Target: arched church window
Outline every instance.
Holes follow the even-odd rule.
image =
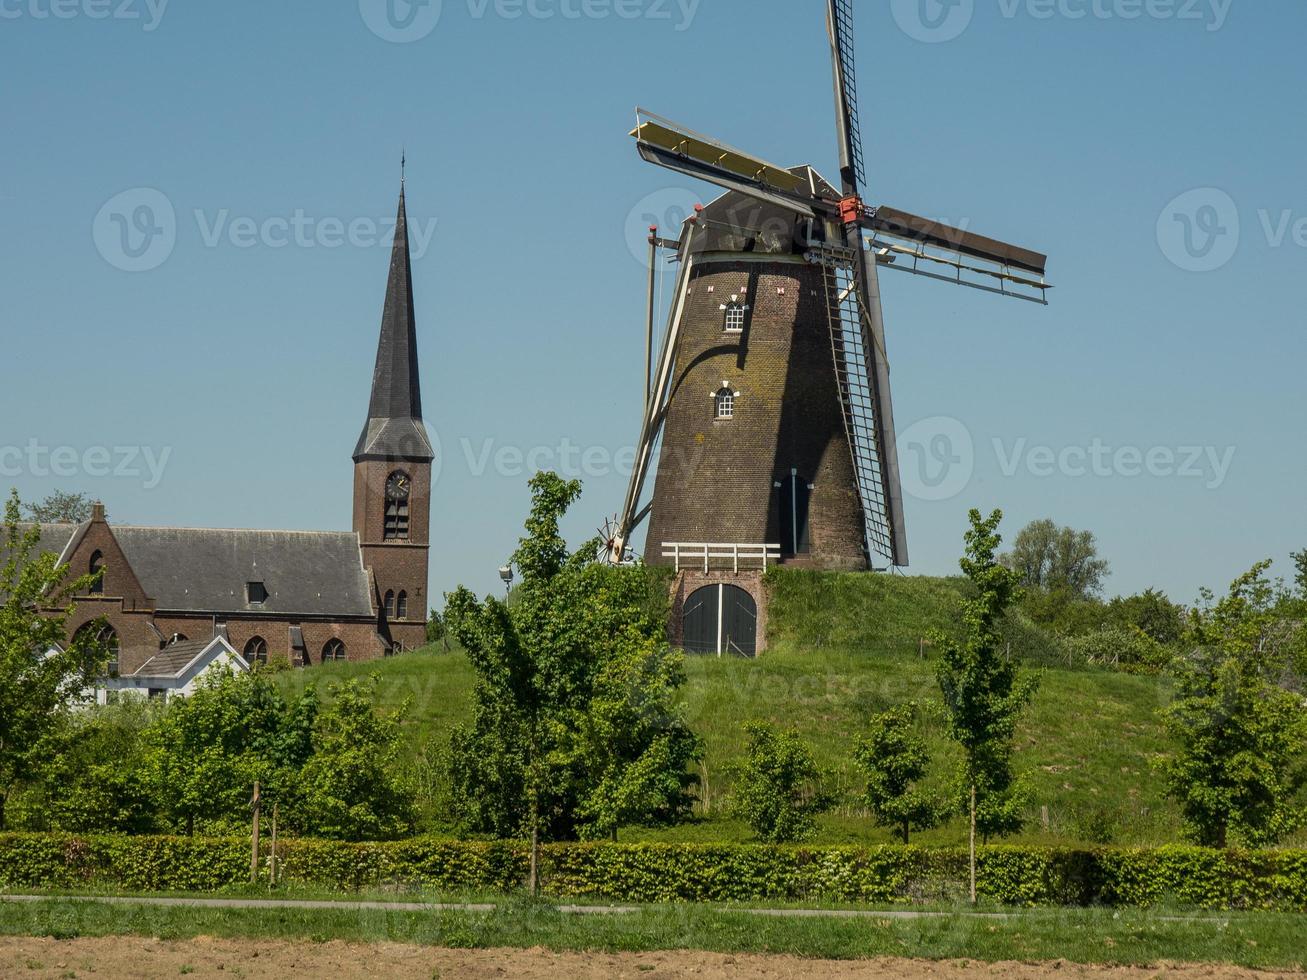
[[[398,595],[396,601],[396,618],[400,620],[406,620],[408,617],[408,597],[406,591],[401,591]]]
[[[402,471],[395,471],[388,477],[385,488],[385,510],[384,539],[389,540],[402,540],[409,538],[409,507],[412,487],[410,477]]]
[[[387,619],[391,619],[395,617],[396,608],[395,603],[395,593],[392,591],[387,591],[384,600],[384,608]]]
[[[102,551],[96,550],[92,555],[89,562],[88,573],[96,577],[89,588],[89,593],[93,595],[100,595],[104,593],[104,560]]]
[[[333,638],[324,645],[322,653],[322,662],[327,663],[335,661],[343,661],[347,659],[345,643],[337,638]]]
[[[252,666],[256,664],[268,664],[268,649],[266,641],[262,637],[256,636],[249,640],[245,646],[243,655],[246,662]]]
[[[119,659],[120,641],[115,629],[101,620],[88,623],[79,628],[74,635],[74,640],[89,640],[107,659],[106,673],[110,677],[117,677],[119,670]]]

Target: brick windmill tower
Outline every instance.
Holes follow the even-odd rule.
[[[353,454],[354,472],[353,529],[359,537],[364,566],[368,569],[378,607],[383,613],[383,632],[394,646],[413,650],[425,643],[433,448],[423,421],[418,364],[416,321],[404,190],[402,186],[367,419]]]
[[[858,114],[852,38],[852,0],[825,0],[834,73],[840,178],[836,187],[810,166],[783,168],[639,109],[633,137],[644,160],[727,189],[727,193],[688,219],[675,242],[650,233],[650,279],[662,251],[670,251],[680,272],[656,365],[650,311],[645,410],[637,457],[624,505],[609,536],[609,557],[622,562],[638,524],[649,518],[644,557],[648,563],[675,565],[679,573],[673,633],[690,651],[752,655],[757,650],[765,616],[760,574],[774,562],[855,571],[907,566],[908,558],[878,274],[883,267],[1046,304],[1045,255],[861,200],[866,182]],[[656,450],[659,457],[652,500],[640,506]]]

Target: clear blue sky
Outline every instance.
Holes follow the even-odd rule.
[[[822,0],[445,0],[439,9],[368,1],[0,0],[0,317],[4,370],[0,396],[0,481],[32,499],[59,487],[101,495],[119,522],[332,529],[350,524],[351,451],[364,418],[388,260],[363,223],[393,218],[401,147],[408,147],[410,223],[435,232],[415,266],[426,415],[445,453],[433,518],[432,592],[465,582],[485,592],[518,536],[528,492],[512,452],[547,447],[534,461],[576,469],[587,489],[568,530],[578,541],[618,507],[625,480],[608,466],[637,430],[644,273],[628,242],[648,222],[713,192],[639,161],[626,134],[638,103],[774,160],[836,169]],[[953,572],[969,506],[1004,507],[1010,532],[1039,516],[1095,531],[1113,567],[1112,592],[1157,585],[1188,602],[1202,585],[1222,586],[1257,559],[1307,546],[1303,303],[1307,250],[1307,132],[1301,121],[1307,7],[1295,0],[953,0],[857,0],[857,49],[872,198],[1048,251],[1055,290],[1047,310],[907,276],[884,275],[899,430],[914,434],[904,449],[913,572]],[[137,219],[140,196],[105,205],[141,187],[160,192],[176,214],[176,244],[158,267],[134,273],[121,250],[113,212]],[[107,475],[98,448],[169,451],[162,477]],[[71,477],[54,476],[26,450],[72,446]],[[1165,451],[1212,448],[1193,468]],[[331,218],[357,232],[337,248]],[[278,246],[298,213],[301,241]],[[559,457],[562,440],[593,454]],[[968,469],[959,424],[975,450]]]

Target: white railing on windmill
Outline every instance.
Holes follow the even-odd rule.
[[[770,565],[778,564],[781,559],[781,544],[682,542],[666,542],[662,544],[664,558],[672,559],[677,572],[692,569],[705,572],[729,570],[735,573],[746,571],[766,571]]]
[[[826,0],[826,15],[834,77],[841,191],[815,178],[816,170],[804,167],[801,174],[639,108],[633,136],[642,159],[678,173],[781,206],[812,220],[812,262],[836,267],[826,276],[835,373],[839,379],[860,379],[854,384],[840,384],[848,437],[866,524],[866,552],[872,568],[879,553],[897,568],[909,564],[878,272],[884,268],[1047,305],[1046,255],[889,206],[867,206],[861,198],[866,181],[856,85],[852,0]],[[619,524],[618,545],[623,547],[648,512],[639,505],[651,464],[652,448],[660,434],[671,369],[675,362],[681,303],[672,303],[658,371],[646,389],[646,404],[639,448]],[[693,260],[685,246],[688,236],[682,238],[680,291],[684,289]]]

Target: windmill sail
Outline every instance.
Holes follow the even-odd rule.
[[[632,135],[643,160],[728,190],[689,220],[680,244],[680,276],[646,410],[637,459],[622,512],[615,550],[650,513],[649,540],[657,544],[679,541],[774,541],[778,522],[797,559],[832,568],[906,566],[908,554],[879,281],[883,268],[1046,304],[1045,255],[888,206],[868,207],[862,198],[867,177],[859,114],[851,0],[827,0],[841,178],[829,185],[812,167],[783,167],[640,109]],[[776,473],[742,469],[728,432],[749,429],[759,442],[775,441],[776,452],[751,455],[774,461]],[[732,412],[703,425],[703,390],[715,397],[732,390]],[[741,374],[753,409],[744,422],[734,412],[732,374]],[[662,435],[653,501],[641,511],[640,501]],[[799,525],[818,513],[824,525],[822,535],[800,536]],[[783,374],[764,355],[780,351],[786,360]],[[681,367],[676,360],[683,344],[698,352]],[[768,497],[766,487],[779,488],[780,498]]]
[[[826,271],[826,290],[835,366],[850,448],[862,506],[869,563],[878,554],[896,567],[908,564],[902,496],[875,255],[864,256],[862,226],[865,210],[859,197],[865,178],[854,65],[852,0],[829,0],[828,20],[835,85],[836,111],[844,199],[840,208],[845,234],[845,249],[819,248],[818,254]]]
[[[906,566],[908,561],[887,363],[884,351],[883,326],[879,325],[878,308],[864,305],[863,295],[879,295],[879,288],[865,288],[860,281],[864,275],[875,275],[874,258],[862,269],[863,256],[841,246],[825,246],[810,256],[823,267],[833,360],[864,521],[866,546],[870,563],[875,568],[877,555],[883,564]]]
[[[837,124],[840,140],[841,172],[846,194],[855,194],[866,184],[866,178],[859,118],[853,41],[853,17],[851,0],[829,0],[828,21],[832,53],[837,109]]]

